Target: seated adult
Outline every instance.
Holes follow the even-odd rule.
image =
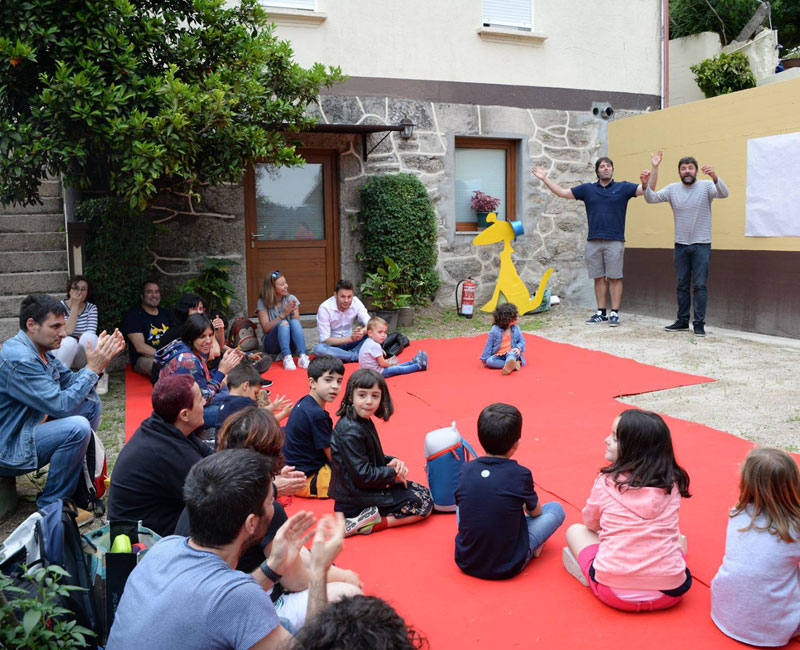
[[[273,515],[273,466],[269,459],[251,450],[237,449],[219,452],[197,463],[187,476],[184,494],[189,517],[190,537],[170,536],[154,545],[132,572],[126,584],[107,643],[107,650],[139,650],[143,648],[196,648],[269,650],[288,647],[292,636],[281,626],[267,591],[296,562],[314,520],[311,512],[297,512],[277,531],[269,556],[251,576],[235,570],[243,551],[264,534]],[[319,522],[311,545],[307,613],[309,620],[327,605],[326,578],[329,568],[344,544],[344,519],[340,516],[328,515]]]
[[[245,353],[237,349],[228,349],[223,355],[218,367],[214,369],[209,369],[207,361],[214,344],[213,326],[205,315],[198,313],[188,317],[182,329],[181,338],[156,353],[156,360],[161,369],[160,378],[175,374],[186,374],[191,376],[199,386],[206,406],[210,406],[212,399],[222,389],[227,373],[240,363]],[[209,408],[206,413],[204,428],[212,429],[216,424],[216,409]]]
[[[313,348],[313,354],[317,355],[326,354],[334,356],[345,362],[357,362],[361,345],[365,342],[366,326],[370,317],[363,303],[354,295],[353,284],[347,280],[339,280],[335,286],[334,295],[320,304],[317,313],[317,326],[319,337],[319,343]],[[356,319],[362,324],[353,330],[353,323]]]
[[[153,388],[152,399],[153,412],[149,418],[145,419],[120,452],[111,476],[108,504],[109,518],[138,521],[162,536],[171,535],[183,508],[183,487],[185,478],[193,465],[214,451],[195,434],[203,425],[203,398],[198,386],[191,376],[182,373],[161,378]]]
[[[66,292],[66,300],[60,301],[66,310],[65,330],[68,336],[63,339],[60,346],[55,352],[55,357],[70,369],[79,369],[85,367],[87,359],[86,355],[87,343],[96,348],[97,340],[98,311],[95,305],[87,300],[89,289],[89,283],[83,275],[73,275],[68,280]],[[103,375],[101,381],[105,378],[105,391],[103,391],[99,382],[96,388],[99,395],[107,391],[107,376]]]
[[[42,508],[62,497],[71,497],[75,491],[92,429],[98,429],[101,413],[101,404],[93,389],[109,360],[124,349],[124,339],[118,330],[111,336],[102,331],[96,345],[88,350],[86,366],[76,372],[71,371],[54,356],[67,335],[65,324],[66,309],[61,302],[46,294],[32,294],[23,299],[19,314],[20,332],[4,343],[0,352],[0,476],[18,476],[50,464],[44,490],[37,500],[37,507]],[[82,513],[87,520],[91,515]]]
[[[229,449],[251,449],[270,459],[276,471],[274,478],[276,496],[294,495],[306,483],[303,474],[283,465],[281,450],[283,442],[283,432],[272,414],[254,406],[239,411],[228,419],[218,434],[217,447],[220,452]],[[280,619],[288,621],[292,629],[299,629],[305,622],[308,594],[308,551],[302,548],[298,560],[283,572],[283,578],[273,588],[270,594]],[[236,566],[237,570],[249,573],[255,571],[270,553],[276,531],[288,519],[281,503],[275,501],[273,521],[264,536],[245,550]],[[354,572],[331,566],[327,578],[327,594],[330,602],[362,593],[359,577]],[[184,510],[175,530],[177,535],[189,535],[189,525],[188,510]]]
[[[278,396],[269,400],[269,391],[264,391],[260,374],[252,364],[244,360],[226,375],[228,392],[217,393],[208,408],[216,409],[215,423],[217,430],[221,429],[226,419],[238,411],[247,407],[260,406],[273,414],[278,422],[283,421],[292,410],[293,404],[284,396]]]
[[[277,269],[265,277],[261,294],[257,303],[257,316],[264,335],[262,340],[264,351],[271,355],[280,353],[285,370],[296,370],[298,366],[303,369],[307,368],[310,360],[306,352],[306,344],[302,325],[300,321],[299,300],[290,293],[286,277]],[[296,366],[292,357],[292,348],[298,353],[298,361]]]
[[[161,296],[159,285],[151,280],[142,284],[140,299],[140,305],[130,310],[125,317],[123,323],[123,333],[127,339],[130,364],[136,372],[145,376],[150,377],[155,351],[161,344],[161,338],[170,327],[170,319],[168,311],[160,307]]]
[[[309,621],[295,637],[296,646],[305,650],[326,650],[342,648],[379,648],[383,650],[412,650],[428,647],[427,641],[412,627],[407,626],[402,617],[385,601],[377,597],[360,595],[332,602],[326,609]]]

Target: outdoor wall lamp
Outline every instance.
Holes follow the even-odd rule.
[[[400,133],[400,137],[405,140],[409,139],[413,137],[414,123],[409,119],[404,117],[399,124],[403,127]]]

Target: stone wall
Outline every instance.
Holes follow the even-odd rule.
[[[437,103],[391,98],[323,95],[319,104],[311,107],[323,124],[397,124],[406,117],[416,125],[412,139],[404,140],[394,131],[363,160],[361,135],[310,133],[302,136],[304,146],[339,150],[341,276],[360,282],[363,274],[356,260],[359,244],[356,216],[360,208],[359,189],[371,175],[401,172],[413,173],[425,184],[439,220],[438,269],[443,283],[436,301],[447,306],[452,305],[456,282],[471,275],[478,283],[478,301],[490,297],[498,273],[500,245],[478,249],[470,243],[475,234],[455,232],[454,148],[455,136],[502,137],[518,141],[517,188],[517,218],[523,222],[525,234],[516,241],[514,259],[518,272],[532,293],[548,265],[556,269],[549,284],[554,293],[578,303],[593,306],[593,292],[584,268],[584,247],[587,227],[583,203],[555,198],[530,172],[532,164],[544,166],[553,180],[565,186],[594,180],[593,161],[607,152],[607,123],[585,112]],[[168,202],[151,215],[165,226],[154,247],[154,267],[162,276],[166,291],[198,272],[205,256],[232,258],[241,263],[231,272],[238,296],[246,296],[244,205],[242,184],[208,189],[192,214],[185,200]],[[368,135],[368,149],[375,145],[385,133]],[[616,119],[626,115],[618,110]]]

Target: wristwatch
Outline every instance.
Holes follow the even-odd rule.
[[[266,560],[262,562],[259,568],[270,581],[275,584],[279,583],[282,578],[282,576],[271,569],[268,565]]]

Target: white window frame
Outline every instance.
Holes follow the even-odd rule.
[[[262,4],[266,7],[273,7],[306,11],[311,11],[316,12],[318,9],[318,0],[263,0]]]
[[[508,27],[534,32],[534,0],[482,0],[482,24],[494,27]],[[530,19],[529,23],[505,18],[504,12],[502,11],[503,5],[509,5],[514,4],[521,7],[530,4]]]

